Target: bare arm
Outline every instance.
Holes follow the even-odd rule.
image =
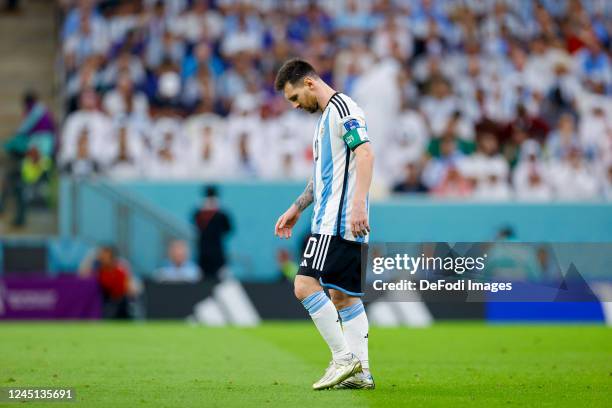
[[[369,143],[363,143],[354,150],[356,157],[356,177],[355,192],[353,198],[353,207],[351,218],[351,229],[354,236],[365,236],[370,230],[366,206],[366,200],[372,179],[374,158],[374,154]]]
[[[313,179],[311,178],[302,194],[297,198],[294,204],[301,213],[306,208],[313,202],[314,196],[313,185]]]
[[[313,179],[311,179],[303,192],[289,208],[286,212],[279,217],[275,226],[275,234],[282,238],[290,238],[292,234],[292,228],[297,223],[302,211],[308,207],[314,201],[314,189],[313,191],[314,184]]]
[[[369,143],[365,143],[355,148],[356,162],[356,174],[357,176],[354,197],[354,201],[365,202],[371,183],[373,171],[374,154]]]

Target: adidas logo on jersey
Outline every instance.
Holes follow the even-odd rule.
[[[300,267],[307,267],[308,265],[307,266],[307,261],[304,259],[300,265]]]

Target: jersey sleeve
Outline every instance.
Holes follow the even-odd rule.
[[[367,127],[364,119],[361,117],[350,115],[341,119],[341,130],[342,138],[349,148],[353,151],[360,145],[369,141],[367,133]]]

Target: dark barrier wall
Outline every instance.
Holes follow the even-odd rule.
[[[174,284],[147,282],[146,286],[145,310],[147,318],[154,319],[183,319],[193,314],[195,305],[213,293],[213,286],[209,283],[187,284]],[[294,297],[292,284],[287,281],[269,283],[243,283],[244,291],[262,319],[283,320],[308,319],[308,315],[299,301]],[[426,302],[427,306],[434,319],[484,319],[486,304],[482,303],[452,303]]]
[[[154,319],[183,319],[193,314],[195,305],[209,296],[213,293],[214,282],[202,282],[194,284],[182,283],[160,283],[148,281],[145,285],[145,313],[147,318]],[[301,304],[294,298],[292,284],[286,281],[272,283],[247,283],[243,284],[246,293],[261,318],[278,320],[307,318],[308,316]]]
[[[192,283],[160,283],[145,281],[145,314],[147,318],[156,319],[170,319],[185,318],[193,314],[194,306],[199,302],[212,294],[213,283],[208,282]]]

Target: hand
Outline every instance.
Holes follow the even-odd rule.
[[[301,214],[296,205],[292,204],[286,212],[279,217],[275,226],[275,235],[281,238],[290,238],[292,234],[292,229],[298,220]]]
[[[350,223],[351,230],[354,237],[363,237],[367,235],[370,231],[366,209],[365,201],[353,201]]]

